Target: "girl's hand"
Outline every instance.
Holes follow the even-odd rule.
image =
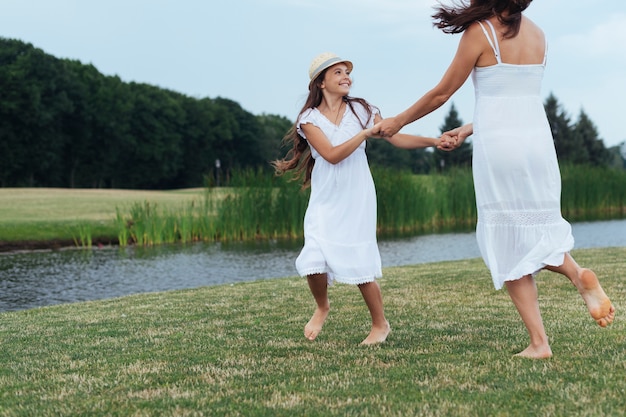
[[[377,122],[372,128],[366,129],[366,133],[368,137],[382,138],[382,136],[380,132],[380,127],[382,122]]]

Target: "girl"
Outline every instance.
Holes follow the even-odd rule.
[[[303,187],[311,186],[311,194],[304,220],[304,246],[296,261],[298,274],[305,276],[316,304],[316,310],[304,329],[304,336],[312,341],[319,335],[330,308],[327,289],[333,281],[357,285],[369,310],[372,321],[371,331],[361,344],[368,345],[384,342],[390,331],[390,326],[385,317],[380,287],[374,279],[382,277],[381,261],[376,238],[376,194],[365,151],[365,140],[371,136],[374,124],[382,119],[377,108],[363,99],[350,97],[352,63],[331,53],[322,53],[312,61],[309,71],[310,80],[308,97],[294,125],[284,139],[293,146],[285,158],[272,163],[278,175],[290,170],[296,170],[296,177],[304,177]],[[408,149],[438,145],[439,139],[397,134],[386,139],[396,146]]]

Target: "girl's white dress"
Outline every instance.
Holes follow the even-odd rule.
[[[565,253],[571,250],[574,244],[570,223],[562,218],[560,205],[561,189],[561,178],[551,131],[540,95],[545,63],[533,65],[515,65],[502,63],[495,31],[491,23],[487,21],[492,33],[491,38],[481,23],[483,30],[491,44],[498,64],[487,67],[476,67],[472,74],[476,98],[474,120],[473,151],[473,172],[478,214],[477,239],[481,254],[491,273],[495,289],[501,289],[505,281],[518,279],[529,274],[535,274],[548,265],[557,266],[563,263]]]
[[[315,161],[311,179],[311,193],[304,220],[304,246],[296,261],[296,269],[301,276],[327,272],[329,284],[335,281],[351,284],[360,284],[370,282],[382,276],[381,260],[376,238],[376,226],[377,206],[375,189],[365,151],[364,141],[352,154],[337,164],[332,164],[327,161],[311,146],[312,155]],[[306,110],[297,121],[298,133],[305,138],[300,126],[309,123],[320,128],[335,147],[358,134],[364,128],[347,105],[346,110],[338,127],[330,121],[315,108]],[[353,106],[359,117],[367,127],[371,127],[377,110],[373,107],[372,117],[368,118],[365,108],[354,101]]]

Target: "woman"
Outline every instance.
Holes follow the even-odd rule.
[[[452,149],[473,133],[473,171],[478,213],[477,238],[482,257],[490,270],[496,290],[505,286],[529,333],[530,345],[517,355],[530,358],[548,358],[552,353],[539,310],[535,275],[543,268],[563,274],[574,284],[582,296],[591,315],[601,327],[605,327],[613,321],[615,310],[593,271],[579,267],[569,253],[574,244],[570,225],[562,218],[560,208],[561,179],[552,136],[540,95],[541,82],[546,62],[547,44],[542,30],[522,14],[532,0],[473,0],[468,4],[450,7],[440,5],[434,17],[435,25],[447,33],[463,33],[455,57],[440,82],[409,108],[395,117],[384,120],[374,132],[384,136],[393,135],[405,125],[422,117],[444,104],[472,73],[475,89],[476,103],[473,123],[447,132],[454,140],[447,148]]]
[[[309,95],[294,125],[284,140],[293,146],[285,159],[272,162],[279,175],[291,170],[304,177],[304,187],[311,185],[310,198],[304,220],[304,246],[296,261],[296,268],[301,276],[306,276],[310,290],[316,302],[316,310],[304,329],[305,338],[315,340],[322,328],[330,309],[327,286],[334,281],[357,285],[369,309],[372,321],[371,331],[361,344],[368,345],[384,342],[391,329],[385,317],[380,287],[375,279],[382,276],[381,261],[376,238],[376,194],[365,151],[365,140],[371,136],[374,123],[381,120],[378,109],[363,99],[350,97],[352,63],[331,53],[322,53],[314,59],[309,70]],[[399,134],[387,138],[395,146],[406,148],[435,146],[440,142],[436,139]]]

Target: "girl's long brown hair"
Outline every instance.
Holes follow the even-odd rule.
[[[295,170],[294,180],[303,179],[302,188],[304,189],[310,186],[311,175],[315,161],[311,154],[310,146],[305,138],[298,134],[297,129],[297,125],[301,116],[306,110],[317,107],[321,104],[323,96],[321,86],[328,68],[319,74],[309,86],[309,93],[307,99],[294,124],[283,139],[283,144],[292,145],[285,158],[273,161],[271,163],[275,170],[276,175],[282,175],[288,171]],[[365,129],[367,121],[372,117],[372,108],[366,100],[348,96],[344,96],[343,101],[347,103],[353,113],[359,121],[363,129]],[[364,121],[359,118],[353,106],[354,101],[360,104],[367,110],[367,119]]]
[[[441,2],[439,7],[436,7],[436,13],[432,15],[435,26],[441,29],[446,33],[460,33],[464,31],[474,22],[485,20],[493,16],[497,17],[499,21],[508,28],[503,34],[504,38],[510,38],[514,37],[518,34],[523,11],[528,7],[532,0],[471,0],[469,4],[465,3],[454,3],[450,6],[444,6]]]

